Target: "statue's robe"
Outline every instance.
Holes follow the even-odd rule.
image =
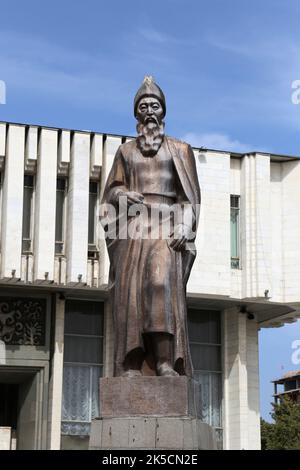
[[[101,217],[101,221],[107,233],[106,240],[110,261],[109,285],[111,302],[114,321],[115,341],[114,376],[120,376],[124,371],[124,361],[127,354],[139,348],[145,350],[145,336],[149,333],[160,332],[174,335],[174,369],[181,375],[192,376],[192,371],[187,332],[186,285],[196,253],[193,237],[189,243],[189,250],[174,251],[166,239],[133,239],[120,236],[122,223],[119,211],[115,217],[108,216],[108,211],[104,210]],[[200,191],[192,148],[184,142],[165,136],[160,151],[167,152],[170,157],[176,181],[175,203],[188,203],[192,209],[192,216],[190,220],[190,227],[195,234],[196,231],[200,206]],[[116,154],[103,194],[102,209],[108,204],[118,207],[119,198],[122,192],[134,191],[144,193],[141,185],[140,168],[136,163],[142,158],[152,159],[149,157],[143,157],[135,140],[121,145]],[[139,216],[129,218],[126,214],[128,225],[135,223]],[[117,221],[117,236],[112,236]]]

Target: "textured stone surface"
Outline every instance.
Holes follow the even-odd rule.
[[[130,449],[181,449],[186,450],[190,449],[211,450],[217,450],[215,432],[211,427],[195,418],[187,417],[171,417],[165,418],[161,417],[151,418],[139,417],[109,418],[97,419],[92,421],[91,433],[89,449],[92,450],[102,449],[121,450]]]
[[[186,377],[147,377],[126,378],[122,377],[104,378],[100,379],[100,417],[123,417],[146,416],[180,417],[181,416],[199,416],[198,410],[200,405],[199,390],[199,385],[193,380]]]

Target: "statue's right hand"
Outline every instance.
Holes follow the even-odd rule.
[[[144,196],[137,192],[131,191],[129,192],[122,192],[121,196],[123,197],[127,197],[127,205],[140,204],[142,204],[144,199]]]

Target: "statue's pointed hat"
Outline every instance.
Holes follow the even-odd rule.
[[[139,101],[144,97],[155,97],[159,101],[162,106],[164,111],[164,116],[166,113],[166,103],[164,94],[160,87],[156,84],[152,76],[145,76],[145,77],[141,86],[137,92],[134,99],[134,114],[136,117],[136,112],[138,104]]]

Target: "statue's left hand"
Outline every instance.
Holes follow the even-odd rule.
[[[172,248],[176,251],[179,251],[185,248],[185,244],[190,238],[190,227],[184,224],[180,224],[175,227],[174,232],[172,235],[173,240],[169,244],[171,248]]]

